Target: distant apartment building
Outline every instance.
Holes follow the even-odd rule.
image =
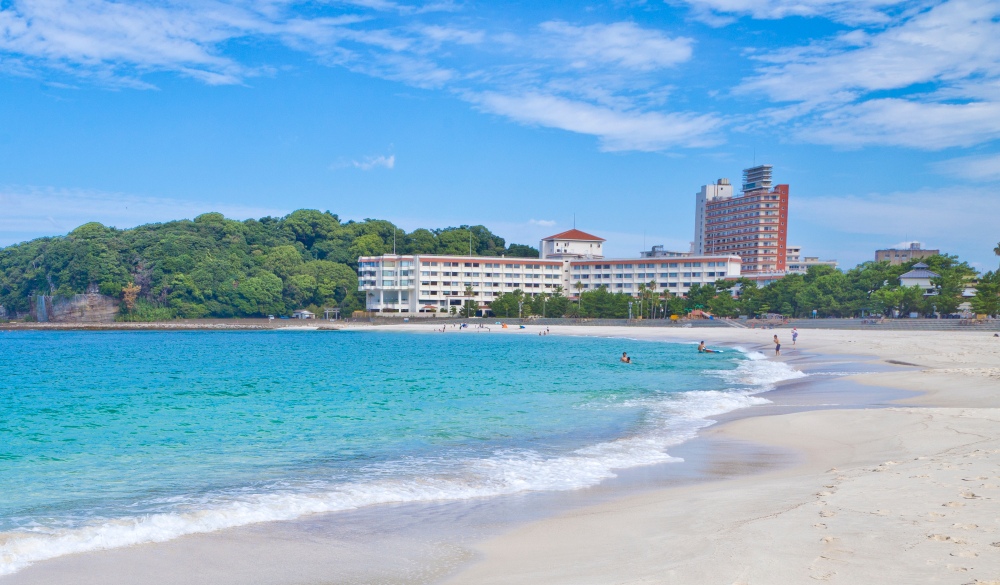
[[[466,300],[476,300],[481,314],[486,314],[493,299],[503,294],[520,290],[531,296],[555,292],[559,286],[568,297],[604,286],[610,291],[638,295],[640,286],[653,282],[658,290],[684,296],[694,284],[712,283],[720,279],[735,279],[740,276],[741,258],[734,255],[668,257],[632,259],[605,259],[598,246],[606,241],[577,230],[571,230],[542,240],[542,247],[548,257],[538,259],[472,256],[398,255],[365,256],[358,259],[359,290],[365,293],[367,310],[375,312],[406,313],[415,315],[450,312],[451,307],[460,308]]]
[[[790,245],[787,247],[786,260],[786,274],[807,274],[809,266],[828,266],[836,269],[839,263],[835,260],[821,260],[817,257],[801,256],[801,246]]]
[[[743,170],[742,194],[734,196],[728,180],[722,178],[713,185],[705,185],[697,195],[694,255],[739,255],[742,259],[742,275],[751,279],[768,281],[783,276],[786,270],[786,242],[787,238],[789,185],[782,184],[772,187],[772,165],[760,165]]]
[[[893,265],[900,265],[910,261],[923,259],[940,254],[940,250],[936,249],[923,249],[921,242],[911,242],[907,248],[899,249],[894,248],[877,250],[875,254],[875,258],[876,262],[888,261]]]

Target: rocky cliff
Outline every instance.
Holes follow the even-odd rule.
[[[102,323],[113,322],[119,310],[119,301],[115,298],[95,293],[80,294],[69,297],[40,296],[35,298],[32,304],[31,315],[39,322],[75,323]]]

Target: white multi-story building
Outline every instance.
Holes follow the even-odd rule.
[[[520,289],[527,294],[554,293],[558,287],[564,287],[564,261],[529,258],[505,258],[474,256],[401,255],[385,255],[359,258],[359,290],[366,292],[367,311],[411,313],[449,312],[451,307],[461,307],[466,300],[476,300],[481,311],[487,311],[492,300],[502,294]]]
[[[452,307],[459,308],[468,300],[477,301],[481,313],[486,313],[493,298],[519,289],[530,296],[562,290],[567,296],[604,286],[610,291],[638,295],[640,286],[654,282],[658,290],[682,296],[695,284],[711,283],[721,279],[734,279],[740,276],[741,258],[736,255],[668,257],[616,260],[601,258],[574,259],[570,257],[548,258],[517,258],[469,256],[409,255],[384,255],[359,258],[359,290],[366,293],[367,311],[416,314],[430,314],[450,311]],[[560,255],[575,255],[581,248],[561,244],[573,239],[554,236],[541,241],[551,241],[554,256],[557,242]],[[583,234],[594,239],[587,242],[602,243],[602,239]]]
[[[739,256],[690,256],[670,258],[654,258],[575,261],[571,262],[568,291],[591,290],[603,286],[613,293],[620,292],[632,295],[638,295],[640,285],[654,283],[657,289],[678,296],[685,295],[695,284],[709,284],[721,279],[735,279],[740,277],[741,259]]]
[[[702,186],[700,192],[696,193],[695,232],[692,252],[697,255],[704,255],[706,252],[706,203],[718,199],[729,198],[733,198],[733,188],[728,178],[719,178],[715,184],[706,185]]]

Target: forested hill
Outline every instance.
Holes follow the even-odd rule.
[[[97,223],[85,223],[65,236],[42,238],[0,249],[0,304],[10,313],[28,313],[32,295],[66,296],[87,292],[97,292],[123,299],[123,289],[133,283],[139,295],[131,312],[137,319],[249,316],[288,314],[296,308],[340,306],[344,312],[362,308],[357,292],[356,262],[359,256],[393,252],[393,244],[399,253],[468,254],[470,241],[475,255],[537,257],[538,251],[527,245],[510,244],[481,225],[407,232],[384,220],[341,221],[334,213],[300,209],[282,218],[268,217],[243,221],[230,220],[218,213],[206,213],[195,218],[120,230]]]

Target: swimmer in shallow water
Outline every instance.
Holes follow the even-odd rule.
[[[624,351],[620,360],[623,363],[632,363],[630,357],[626,355],[628,354]]]
[[[709,349],[706,346],[704,341],[701,341],[698,347],[699,354],[700,353],[716,353],[715,350]]]

